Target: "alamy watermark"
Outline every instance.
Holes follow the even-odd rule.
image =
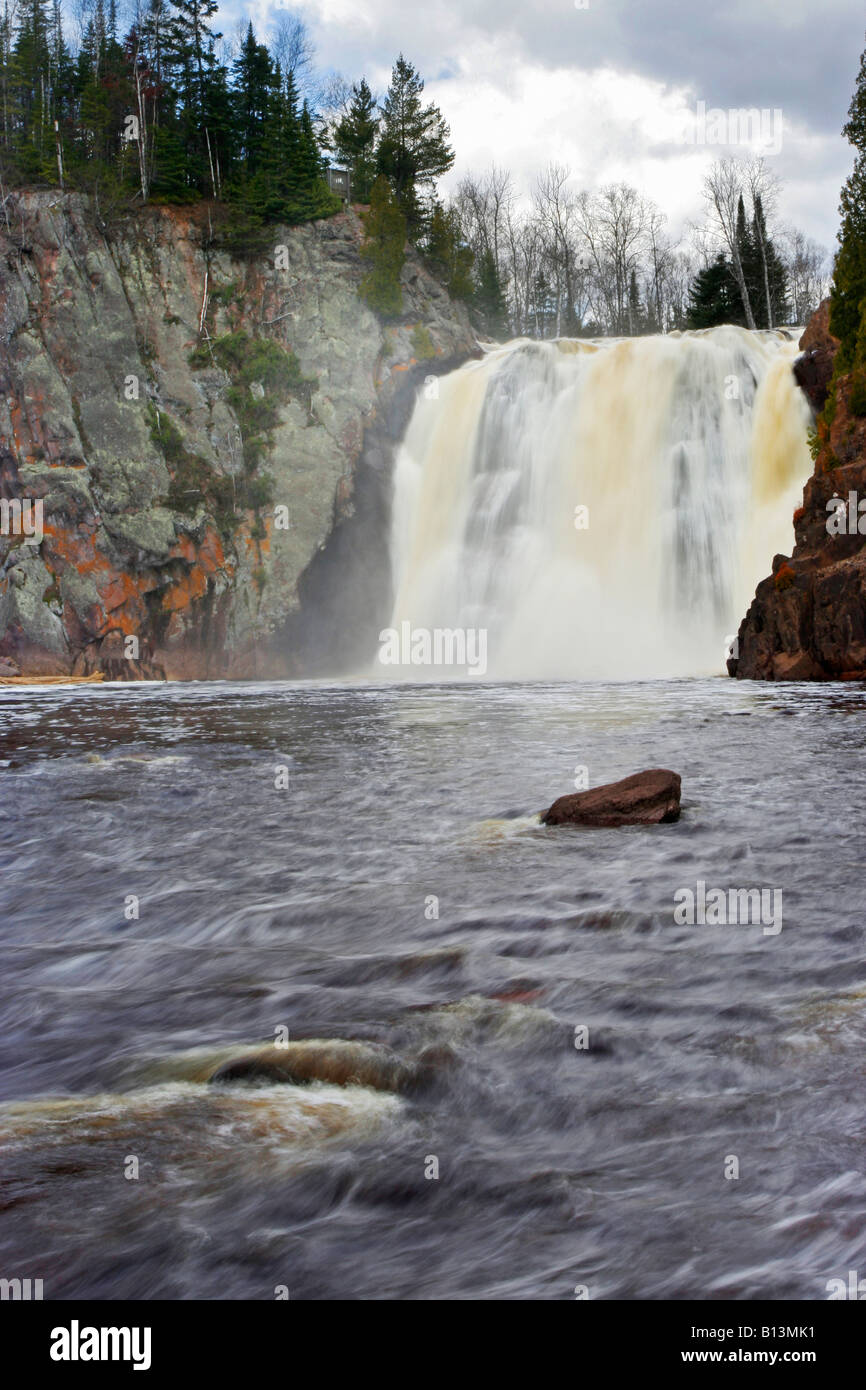
[[[708,889],[705,881],[698,879],[695,890],[688,888],[677,889],[674,895],[674,920],[677,925],[762,925],[764,935],[775,936],[782,930],[782,890],[778,888],[752,888]]]
[[[859,1279],[857,1270],[848,1270],[847,1279],[840,1277],[828,1279],[825,1287],[831,1301],[849,1300],[856,1301],[866,1301],[866,1278]]]
[[[698,101],[692,119],[691,112],[680,137],[683,143],[700,146],[720,146],[747,145],[769,155],[780,154],[783,142],[783,113],[781,108],[707,108],[705,101]]]
[[[852,490],[848,494],[847,502],[836,493],[825,505],[829,514],[825,524],[828,535],[848,534],[853,535],[866,535],[866,498],[860,500],[857,492]]]
[[[54,1361],[120,1361],[131,1362],[134,1371],[147,1370],[151,1367],[151,1345],[152,1331],[150,1327],[81,1326],[77,1319],[72,1319],[69,1327],[57,1326],[51,1332],[50,1358]]]
[[[397,666],[422,666],[466,668],[468,675],[485,675],[487,668],[487,630],[483,628],[414,628],[410,622],[404,620],[398,628],[385,628],[379,634],[379,661],[382,665]]]
[[[0,1278],[0,1301],[41,1301],[43,1297],[43,1279]]]
[[[43,499],[34,500],[14,498],[12,499],[0,498],[0,536],[21,536],[26,544],[40,545],[44,537],[43,516]]]

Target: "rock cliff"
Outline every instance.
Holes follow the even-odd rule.
[[[271,231],[273,245],[247,261],[221,251],[207,208],[149,210],[109,227],[81,196],[40,191],[10,195],[0,234],[0,674],[104,673],[111,678],[298,675],[322,664],[325,648],[349,662],[370,645],[387,609],[387,493],[392,453],[424,378],[448,370],[478,350],[467,318],[411,251],[403,269],[403,318],[386,327],[359,300],[361,223],[352,209],[326,221]]]
[[[799,342],[804,354],[795,362],[795,375],[818,414],[813,442],[814,472],[804,488],[803,504],[794,514],[794,546],[792,556],[777,555],[772,562],[772,574],[758,585],[754,599],[740,627],[734,656],[728,661],[728,673],[742,679],[789,680],[866,679],[866,392],[852,375],[843,375],[832,381],[836,342],[828,328],[828,303],[824,301]]]

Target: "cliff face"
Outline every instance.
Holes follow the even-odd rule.
[[[774,680],[866,679],[866,402],[852,377],[842,375],[835,384],[835,406],[831,406],[829,424],[822,415],[817,422],[815,471],[804,489],[803,506],[794,513],[795,544],[792,556],[777,555],[772,562],[772,575],[762,581],[739,631],[735,657],[728,661],[728,673],[739,678]],[[827,302],[815,314],[799,344],[804,352],[795,365],[795,375],[815,408],[821,410],[827,400],[837,343],[829,333]]]
[[[357,631],[359,594],[374,608],[384,604],[388,579],[380,556],[375,583],[358,587],[360,547],[351,541],[361,519],[380,528],[368,541],[381,553],[391,453],[425,376],[449,369],[478,350],[463,307],[454,304],[412,252],[403,271],[404,319],[385,328],[359,299],[361,223],[353,210],[303,228],[272,228],[273,246],[250,261],[237,261],[215,247],[206,210],[153,209],[113,229],[102,228],[85,199],[37,191],[8,198],[8,224],[0,221],[0,673],[103,673],[113,678],[301,674],[323,626]],[[334,555],[348,559],[341,576]],[[381,614],[365,614],[372,628]]]

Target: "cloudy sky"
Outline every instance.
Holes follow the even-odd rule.
[[[227,33],[241,16],[249,16],[260,31],[287,9],[306,18],[322,66],[354,80],[365,74],[375,92],[385,89],[394,55],[401,49],[425,77],[427,95],[437,103],[450,124],[457,160],[445,187],[470,170],[480,172],[494,161],[512,170],[519,191],[529,192],[536,172],[552,158],[571,167],[577,187],[593,188],[623,178],[654,198],[669,217],[672,233],[701,211],[701,175],[714,156],[747,148],[691,145],[699,102],[708,110],[756,109],[765,111],[768,161],[784,180],[781,214],[831,249],[835,244],[839,187],[851,168],[852,152],[839,133],[850,101],[866,30],[866,8],[857,0],[733,0],[707,5],[697,0],[309,0],[305,5],[233,0],[220,9],[220,22]]]

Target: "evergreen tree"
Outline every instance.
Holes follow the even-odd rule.
[[[389,180],[406,220],[410,236],[416,240],[424,230],[423,192],[453,166],[454,154],[448,142],[451,133],[437,106],[422,104],[423,81],[412,65],[401,54],[393,68],[390,86],[381,107],[382,127],[377,153],[378,170]]]
[[[369,211],[362,215],[366,237],[361,249],[361,256],[372,264],[370,270],[361,282],[360,293],[373,310],[386,317],[395,317],[402,312],[402,298],[400,275],[405,258],[406,232],[406,220],[395,195],[384,176],[379,176],[371,191]]]
[[[54,160],[53,119],[50,79],[51,60],[50,49],[51,22],[49,18],[47,0],[26,0],[12,56],[14,118],[17,127],[16,162],[22,176],[26,179],[39,181],[51,179]]]
[[[265,143],[265,125],[273,120],[272,94],[275,84],[275,76],[272,62],[267,47],[257,43],[251,21],[239,54],[233,66],[233,100],[235,133],[241,168],[248,179],[255,173],[260,164]]]
[[[298,194],[294,205],[289,208],[290,220],[296,222],[329,216],[338,211],[341,206],[339,198],[330,191],[324,178],[325,164],[318,144],[308,103],[304,101],[301,113],[298,164]]]
[[[209,22],[218,9],[218,0],[170,0],[174,11],[169,26],[167,61],[171,72],[172,83],[179,102],[182,137],[189,161],[188,186],[197,191],[208,186],[213,197],[219,194],[219,153],[213,128],[214,100],[223,85],[214,44],[222,35],[210,31]]]
[[[694,329],[707,328],[738,321],[738,315],[744,318],[739,294],[731,267],[721,252],[713,262],[696,276],[689,293],[688,327]]]
[[[787,273],[766,228],[761,197],[755,198],[755,207],[752,222],[752,243],[755,261],[755,288],[752,301],[757,326],[765,328],[776,327],[788,319],[787,287]]]
[[[352,194],[355,201],[364,203],[368,201],[373,183],[376,177],[376,142],[379,126],[376,102],[364,78],[352,88],[352,98],[346,113],[335,126],[333,132],[333,142],[336,156],[348,169],[351,175]]]
[[[74,63],[64,40],[60,0],[18,0],[0,7],[0,154],[4,184],[53,183],[82,188],[95,198],[100,215],[128,210],[138,201],[186,202],[203,196],[232,203],[236,215],[215,220],[224,242],[230,234],[235,250],[266,245],[258,235],[268,221],[300,222],[337,213],[341,202],[328,190],[316,115],[299,100],[292,73],[285,77],[250,24],[231,71],[218,59],[214,23],[218,0],[142,0],[135,23],[123,40],[118,37],[116,0],[94,0]],[[360,83],[341,129],[360,197],[366,193],[374,168],[378,113],[368,86]]]
[[[836,361],[838,371],[847,371],[858,361],[866,360],[866,236],[866,51],[862,54],[856,85],[843,132],[856,151],[854,167],[842,190],[840,205],[842,222],[839,234],[840,248],[837,255],[830,301],[830,330],[841,341]]]
[[[643,307],[641,302],[636,270],[632,267],[629,284],[628,314],[630,335],[639,335],[644,331],[645,323],[645,317]]]
[[[474,251],[463,241],[460,231],[459,221],[454,211],[446,211],[438,200],[434,202],[426,248],[426,254],[434,273],[446,287],[452,297],[464,300],[472,299],[474,291],[471,275],[474,259]]]
[[[500,340],[508,336],[507,304],[499,272],[492,249],[488,247],[483,250],[478,263],[478,281],[473,302],[484,331],[490,338]]]

